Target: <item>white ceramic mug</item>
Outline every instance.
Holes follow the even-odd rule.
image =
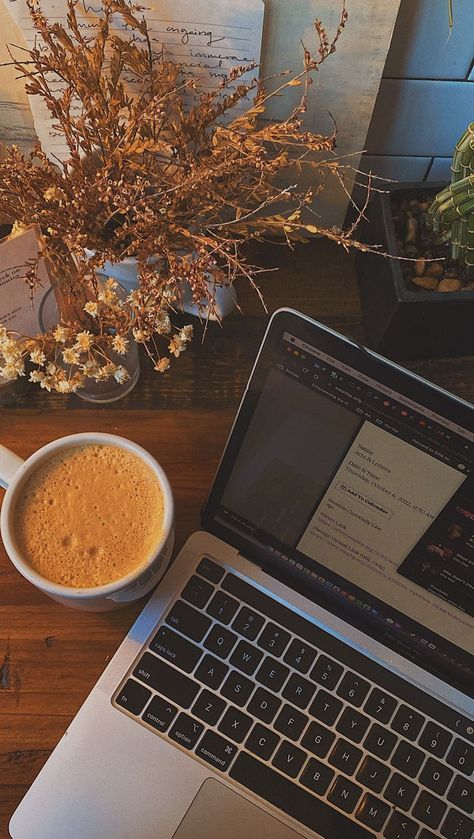
[[[39,449],[25,461],[5,447],[0,445],[0,485],[7,489],[0,512],[0,531],[7,554],[20,573],[43,592],[62,604],[88,611],[108,611],[135,601],[151,591],[166,570],[170,560],[174,543],[174,505],[172,491],[165,473],[159,464],[145,449],[133,442],[120,436],[102,433],[86,432],[59,438]],[[102,444],[120,447],[136,455],[149,466],[158,479],[163,496],[164,506],[164,516],[161,536],[148,560],[126,576],[102,586],[82,588],[74,588],[54,583],[42,576],[29,565],[22,556],[17,546],[13,524],[15,505],[25,481],[37,467],[64,449],[89,444]]]

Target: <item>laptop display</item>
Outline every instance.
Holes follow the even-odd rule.
[[[206,524],[242,548],[255,552],[269,570],[396,651],[472,696],[474,685],[474,442],[471,407],[348,342],[347,349],[324,330],[304,335],[289,313],[275,320],[273,339],[266,340],[266,353],[259,359],[232,436],[240,445],[228,447],[205,511]]]

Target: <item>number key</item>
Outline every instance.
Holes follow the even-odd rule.
[[[474,747],[459,739],[456,738],[446,758],[447,763],[464,774],[470,776],[474,770]]]
[[[351,672],[347,672],[344,676],[337,690],[337,694],[355,706],[360,707],[366,696],[370,688],[370,684],[359,677],[359,676]]]
[[[292,667],[302,673],[306,673],[309,669],[316,657],[316,651],[304,642],[294,638],[284,656],[284,661]]]
[[[207,607],[206,612],[224,624],[229,624],[236,612],[239,605],[237,601],[222,591],[217,591]]]
[[[310,678],[321,684],[329,690],[333,690],[340,678],[343,672],[343,667],[337,663],[323,655],[320,655],[310,674]]]
[[[245,606],[243,606],[238,613],[231,627],[237,632],[245,637],[249,640],[255,640],[264,623],[264,618],[252,610]]]
[[[445,754],[452,738],[452,734],[439,726],[436,722],[429,721],[426,725],[420,737],[419,744],[425,749],[437,757],[443,757]]]
[[[380,722],[385,724],[388,723],[397,705],[397,701],[392,697],[386,694],[378,688],[373,688],[364,707],[364,711],[369,714]]]
[[[425,721],[424,717],[405,705],[401,705],[398,710],[391,724],[391,726],[394,730],[408,739],[414,741],[417,737]]]
[[[257,642],[259,646],[276,656],[281,656],[290,639],[289,633],[273,623],[269,622],[260,636]]]

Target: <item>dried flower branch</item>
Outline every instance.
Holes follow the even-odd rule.
[[[346,167],[333,155],[337,131],[324,136],[304,129],[303,122],[312,75],[334,50],[348,18],[344,4],[336,33],[331,41],[319,19],[315,24],[318,45],[316,56],[304,45],[303,71],[295,75],[287,74],[271,93],[257,77],[247,81],[243,77],[258,66],[238,66],[211,92],[200,91],[197,80],[183,76],[181,67],[153,54],[148,28],[141,8],[121,0],[103,0],[94,35],[84,34],[76,15],[76,0],[68,0],[67,28],[45,19],[38,0],[26,0],[38,38],[36,46],[27,51],[28,60],[13,60],[29,94],[42,98],[51,115],[54,128],[67,144],[70,158],[64,163],[50,160],[38,143],[28,156],[11,146],[0,166],[0,202],[3,212],[20,224],[40,224],[44,237],[43,256],[55,267],[63,296],[70,301],[86,300],[77,319],[68,319],[49,335],[13,337],[4,330],[0,338],[0,353],[8,376],[21,375],[26,356],[37,367],[30,376],[44,387],[68,392],[82,386],[86,378],[123,377],[119,365],[110,365],[109,352],[122,350],[130,338],[144,345],[158,371],[163,372],[191,339],[192,327],[174,331],[170,320],[181,305],[183,284],[190,286],[194,302],[203,310],[215,311],[215,288],[245,276],[255,289],[259,269],[249,263],[242,246],[250,240],[284,236],[288,244],[305,239],[307,233],[319,233],[346,247],[369,248],[353,239],[355,224],[346,232],[308,220],[311,202],[324,183],[315,190],[278,186],[278,176],[295,166],[298,173],[303,165],[344,184]],[[101,291],[94,272],[108,261],[117,263],[130,256],[137,258],[139,285],[124,302],[118,302],[112,285]],[[299,102],[284,121],[269,124],[260,120],[272,98],[299,84],[303,88]],[[254,99],[241,116],[232,116],[233,106]],[[36,264],[28,268],[26,280],[35,287]],[[86,260],[85,250],[95,254]]]

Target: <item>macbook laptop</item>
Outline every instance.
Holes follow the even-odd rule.
[[[272,316],[202,516],[203,529],[188,540],[13,816],[10,827],[12,839],[206,839],[323,837],[327,839],[434,839],[470,839],[473,833],[474,705],[474,411],[470,405],[292,310],[281,310]]]

